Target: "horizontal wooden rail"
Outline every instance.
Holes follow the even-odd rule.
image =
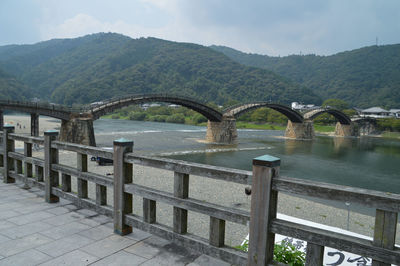
[[[196,175],[231,182],[243,184],[251,184],[251,179],[252,173],[248,171],[234,169],[215,166],[189,162],[185,161],[156,157],[144,156],[139,156],[132,153],[126,155],[125,162],[140,165],[163,169],[177,172],[185,174]]]
[[[246,265],[247,257],[247,253],[243,252],[239,250],[227,247],[216,247],[209,244],[207,240],[198,236],[189,233],[183,234],[176,233],[170,228],[166,226],[155,223],[152,224],[144,222],[141,217],[133,215],[125,215],[126,223],[131,226],[158,236],[178,244],[198,251],[205,254],[218,258],[236,265]]]
[[[148,199],[165,203],[184,209],[188,210],[193,211],[217,218],[241,224],[246,225],[250,219],[250,215],[247,211],[222,206],[198,200],[191,198],[185,198],[185,199],[174,197],[173,193],[170,193],[158,190],[153,189],[143,186],[135,184],[125,184],[125,192],[131,193],[142,197]]]
[[[98,205],[94,200],[86,198],[79,198],[75,193],[62,191],[62,189],[54,187],[52,189],[52,193],[57,196],[61,198],[63,198],[72,202],[76,205],[83,208],[87,208],[95,211],[101,214],[103,214],[112,217],[113,215],[113,211],[112,207],[104,205]]]
[[[299,224],[279,219],[272,219],[270,228],[272,232],[276,234],[283,234],[290,237],[298,238],[321,246],[325,246],[347,251],[351,253],[360,255],[398,265],[400,262],[400,252],[398,248],[394,250],[390,250],[373,246],[372,241],[338,233]]]
[[[93,182],[93,183],[105,186],[112,187],[113,185],[113,180],[110,178],[106,178],[108,177],[99,174],[88,172],[84,172],[80,171],[75,168],[59,164],[52,164],[52,170],[55,171],[66,174],[78,177],[78,178]]]
[[[57,141],[53,141],[55,142],[52,142],[52,148],[54,148],[60,150],[64,150],[85,154],[92,156],[96,156],[108,159],[113,159],[113,152],[101,148],[71,143]]]
[[[26,162],[39,166],[44,167],[44,160],[39,158],[33,157],[27,157],[24,155],[20,153],[16,152],[9,152],[9,157],[14,159]]]
[[[27,136],[14,133],[10,133],[12,134],[9,134],[9,139],[11,139],[17,141],[22,141],[26,143],[28,143],[40,145],[44,145],[44,141],[43,137],[41,137]]]
[[[44,182],[41,182],[36,180],[32,178],[25,179],[24,175],[20,174],[18,174],[14,171],[10,171],[10,176],[15,179],[20,181],[25,182],[30,186],[36,186],[41,189],[44,190],[45,185]]]
[[[395,212],[400,212],[400,195],[365,189],[332,184],[301,179],[282,177],[273,178],[272,185],[272,189],[281,192],[285,192],[304,196],[308,196],[323,199],[345,202],[357,203],[365,206]]]

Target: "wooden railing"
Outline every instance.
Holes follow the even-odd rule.
[[[133,228],[137,228],[236,265],[277,265],[273,260],[274,236],[279,234],[297,238],[307,241],[307,265],[323,265],[322,259],[325,245],[331,247],[374,258],[374,265],[400,264],[400,250],[394,246],[398,213],[400,209],[400,195],[347,187],[283,177],[279,177],[280,159],[268,156],[260,157],[253,160],[253,172],[218,167],[162,158],[135,155],[132,151],[134,142],[123,139],[114,141],[113,152],[94,147],[56,141],[57,131],[46,131],[44,138],[19,135],[13,133],[13,127],[5,126],[2,135],[4,145],[1,151],[4,183],[20,180],[30,186],[35,185],[45,190],[45,200],[50,203],[58,201],[60,197],[71,201],[81,207],[91,209],[114,218],[114,233],[122,235],[131,233]],[[374,240],[370,241],[282,220],[276,218],[278,192],[288,192],[294,194],[359,203],[377,209]],[[189,175],[194,175],[236,183],[252,185],[251,212],[194,199],[189,196]],[[132,165],[140,165],[174,171],[174,189],[170,193],[134,183]],[[247,226],[250,221],[249,253],[225,246],[225,220]],[[209,239],[188,233],[188,210],[210,216]],[[113,160],[114,173],[113,178],[95,173],[88,172],[88,156],[98,156]],[[173,205],[173,227],[158,223],[156,212],[157,202]],[[72,167],[59,163],[59,149],[77,153],[77,167]],[[132,208],[132,195],[143,197],[143,216],[134,215]],[[44,159],[32,157],[32,145],[44,146]],[[88,197],[88,181],[96,185],[95,199]],[[24,153],[15,152],[15,141],[24,141]],[[77,177],[77,194],[71,191],[71,176]],[[113,190],[113,200],[107,200],[107,188]],[[112,202],[111,206],[106,202]]]

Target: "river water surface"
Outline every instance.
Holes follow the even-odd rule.
[[[281,158],[281,175],[324,182],[365,188],[400,194],[400,141],[369,137],[353,138],[339,138],[324,136],[318,136],[312,141],[287,140],[283,138],[284,131],[254,130],[238,130],[238,145],[220,145],[206,144],[199,141],[205,139],[206,127],[201,127],[177,124],[133,121],[125,120],[101,119],[94,122],[97,145],[101,147],[111,147],[113,140],[123,137],[134,141],[134,150],[139,153],[160,155],[182,160],[240,169],[251,170],[253,158],[266,154]]]

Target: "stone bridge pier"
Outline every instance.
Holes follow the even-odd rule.
[[[31,136],[39,136],[39,114],[35,113],[31,113]]]
[[[359,134],[359,129],[357,124],[352,122],[349,124],[342,124],[339,122],[336,123],[335,132],[335,136],[340,137],[357,137],[361,134]]]
[[[231,115],[223,115],[222,120],[221,122],[217,122],[211,121],[209,119],[207,126],[206,141],[210,143],[233,144],[237,142],[237,136],[236,119]]]
[[[285,133],[285,137],[295,139],[299,139],[310,140],[314,138],[315,134],[313,125],[313,121],[306,120],[301,123],[293,122],[289,120],[288,119],[287,129],[286,127]]]
[[[80,115],[78,116],[72,115],[70,120],[62,120],[60,133],[59,138],[60,141],[69,142],[85,145],[96,146],[94,131],[93,124],[93,118],[88,115],[84,116]]]

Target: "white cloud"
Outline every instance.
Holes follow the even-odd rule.
[[[88,8],[84,11],[74,12],[67,16],[61,16],[61,10],[49,9],[40,28],[42,40],[47,40],[53,38],[71,38],[98,32],[117,32],[134,38],[150,36],[170,40],[182,42],[191,42],[206,45],[224,45],[247,52],[259,53],[271,55],[282,55],[304,53],[328,54],[373,44],[376,35],[385,43],[385,39],[391,42],[398,42],[398,34],[392,34],[398,31],[399,27],[397,11],[389,16],[395,21],[388,26],[385,22],[387,9],[380,10],[368,4],[363,4],[363,0],[357,0],[353,2],[341,1],[329,1],[321,3],[317,0],[309,2],[304,0],[295,5],[286,1],[280,2],[258,1],[246,3],[225,1],[144,0],[140,0],[115,13],[109,12],[110,16],[105,17],[103,13],[94,13]],[[105,9],[104,5],[92,8]]]

